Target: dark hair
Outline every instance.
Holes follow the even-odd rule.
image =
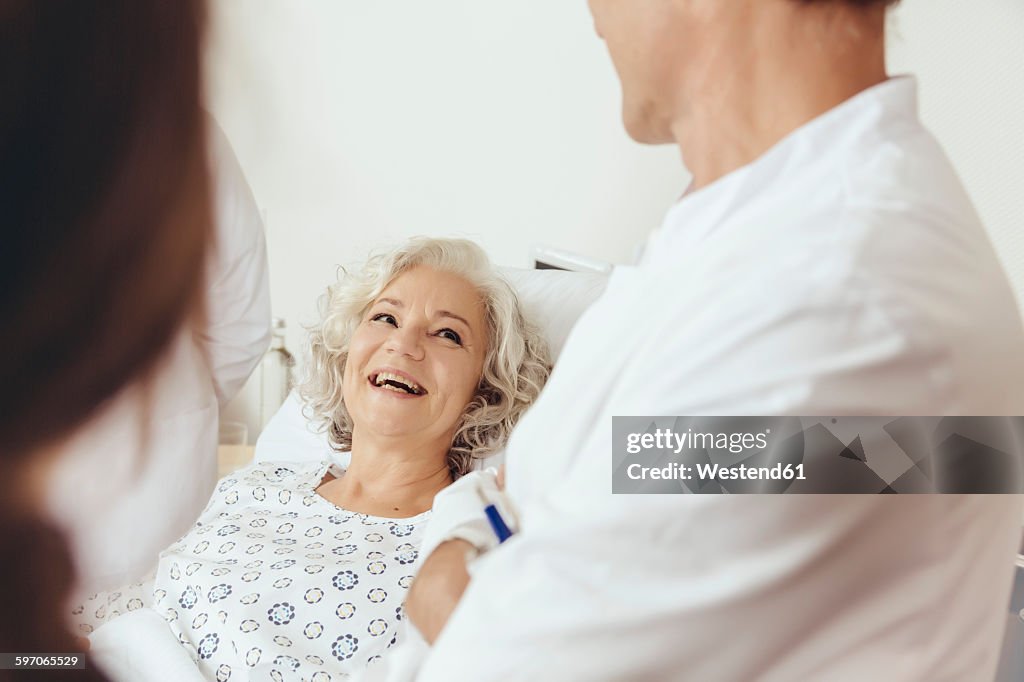
[[[76,430],[119,390],[151,369],[188,316],[196,313],[210,234],[209,193],[203,117],[200,107],[200,45],[204,16],[202,0],[45,0],[0,0],[0,201],[5,229],[0,261],[0,474],[8,484],[31,458]],[[72,648],[60,613],[50,610],[64,599],[72,571],[64,541],[29,509],[15,508],[5,494],[0,502],[0,590],[5,608],[0,617],[0,651],[60,651]],[[18,598],[26,593],[30,580],[36,600]],[[29,613],[12,608],[20,602]]]

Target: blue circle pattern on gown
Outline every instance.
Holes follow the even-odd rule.
[[[327,462],[287,465],[255,464],[220,481],[212,500],[194,527],[177,543],[162,554],[152,594],[155,610],[166,618],[179,641],[190,650],[205,678],[225,682],[251,677],[259,668],[266,679],[334,680],[362,669],[406,636],[403,603],[419,560],[419,546],[429,513],[401,520],[367,516],[335,507],[314,492],[327,468]],[[332,592],[341,599],[324,598]]]

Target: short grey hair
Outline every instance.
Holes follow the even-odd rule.
[[[550,351],[538,328],[525,317],[515,291],[495,269],[482,249],[469,240],[414,237],[396,249],[372,256],[358,272],[341,269],[338,279],[320,299],[320,322],[309,329],[309,370],[299,389],[313,420],[326,430],[333,450],[351,449],[353,424],[343,400],[343,380],[350,340],[368,308],[394,279],[413,267],[424,266],[463,277],[477,289],[485,309],[487,348],[481,380],[456,429],[447,459],[453,480],[472,470],[473,460],[486,457],[505,447],[512,429],[539,394],[551,371]]]

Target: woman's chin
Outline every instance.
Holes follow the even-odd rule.
[[[429,437],[425,430],[407,415],[403,416],[385,417],[380,415],[363,423],[358,424],[360,433],[385,438],[420,438],[425,439]]]

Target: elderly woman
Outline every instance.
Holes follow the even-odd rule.
[[[549,373],[548,350],[535,328],[524,318],[513,290],[495,272],[481,249],[468,241],[419,238],[390,253],[372,258],[360,272],[345,275],[323,297],[322,321],[311,333],[312,368],[301,392],[337,450],[352,453],[346,469],[327,461],[304,464],[258,463],[223,479],[196,525],[177,543],[162,553],[153,583],[94,598],[74,611],[84,632],[120,613],[149,604],[162,615],[208,679],[338,679],[377,660],[404,636],[404,597],[419,564],[418,549],[435,494],[472,469],[475,461],[502,448],[514,424],[537,396]]]

